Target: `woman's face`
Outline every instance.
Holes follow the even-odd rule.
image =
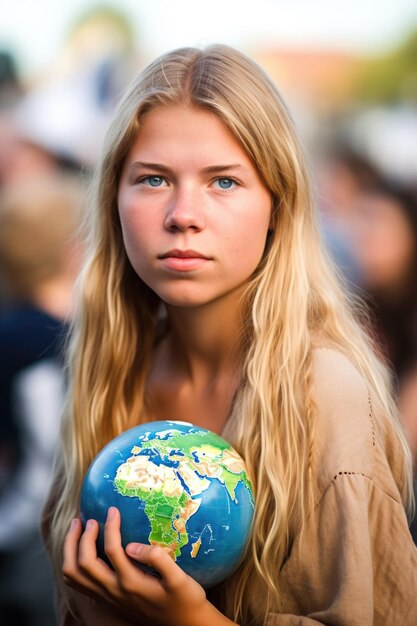
[[[140,129],[124,163],[118,193],[118,206],[126,252],[133,267],[141,279],[168,304],[179,306],[196,306],[205,304],[237,291],[249,279],[260,262],[265,246],[271,215],[271,194],[262,181],[256,168],[244,150],[221,120],[212,113],[202,108],[177,105],[165,105],[150,111],[142,117]]]

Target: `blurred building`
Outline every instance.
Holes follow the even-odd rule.
[[[281,48],[255,50],[255,55],[258,61],[271,76],[286,97],[304,107],[312,107],[316,115],[328,115],[346,107],[346,103],[352,99],[357,73],[362,61],[360,57],[331,50],[293,49]]]

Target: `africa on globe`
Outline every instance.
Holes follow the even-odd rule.
[[[176,421],[158,421],[140,425],[123,433],[107,444],[92,463],[84,480],[81,496],[81,518],[84,525],[88,519],[97,519],[100,529],[97,544],[98,554],[105,559],[103,534],[108,508],[115,505],[121,513],[121,533],[123,547],[132,542],[161,545],[168,551],[177,564],[204,587],[208,588],[222,581],[236,569],[244,552],[250,533],[254,511],[254,501],[252,489],[243,460],[227,441],[210,431],[188,423]]]

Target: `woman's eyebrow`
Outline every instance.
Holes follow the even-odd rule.
[[[234,164],[228,164],[212,165],[207,167],[202,170],[205,173],[210,173],[208,174],[215,173],[213,174],[225,172],[238,169],[239,170],[244,170],[247,168],[244,168],[241,164],[237,163],[232,163]]]
[[[140,161],[136,161],[131,164],[130,163],[130,168],[143,168],[166,173],[171,171],[170,168],[162,164],[156,163],[146,162]]]
[[[230,164],[225,164],[211,165],[203,168],[201,172],[205,174],[216,174],[225,173],[231,170],[235,170],[246,171],[245,167],[238,163],[232,163]],[[141,161],[136,161],[130,164],[130,168],[134,169],[139,168],[147,169],[163,173],[171,173],[172,169],[164,164],[158,163],[149,162]]]

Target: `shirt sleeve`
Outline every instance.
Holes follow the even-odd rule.
[[[412,541],[402,504],[388,495],[370,479],[362,474],[343,472],[334,477],[311,516],[295,540],[290,555],[281,572],[281,586],[287,599],[286,614],[270,614],[267,626],[306,626],[316,624],[344,626],[398,626],[415,626],[417,622],[417,549]]]

